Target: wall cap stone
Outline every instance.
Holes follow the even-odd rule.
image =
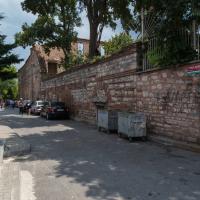
[[[167,66],[162,68],[163,67],[158,67],[154,68],[144,71],[136,71],[136,74],[140,75],[141,74],[148,73],[152,73],[158,71],[170,69],[174,69],[175,70],[183,67],[187,67],[188,65],[188,67],[192,65],[193,64],[200,64],[200,61],[192,61],[190,62],[182,63],[180,64]]]
[[[49,78],[44,79],[44,81],[51,80],[51,79],[59,77],[64,75],[67,74],[84,69],[85,69],[97,66],[98,65],[113,61],[113,60],[118,59],[125,56],[130,55],[137,52],[137,49],[140,44],[140,42],[138,42],[130,45],[121,49],[120,51],[115,53],[108,57],[104,58],[101,60],[97,61],[94,63],[87,63],[80,65],[78,65],[68,69],[65,71]]]

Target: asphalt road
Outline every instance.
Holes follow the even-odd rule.
[[[12,128],[21,136],[32,145],[32,153],[26,157],[15,158],[13,162],[17,162],[24,172],[24,175],[27,179],[27,184],[23,183],[25,187],[32,186],[32,195],[31,200],[125,200],[200,200],[200,154],[190,152],[157,145],[150,142],[139,142],[129,143],[127,140],[119,138],[114,134],[108,135],[104,133],[99,133],[94,126],[84,123],[67,120],[48,120],[36,116],[18,115],[17,111],[8,110],[0,113],[0,124],[6,125]],[[26,193],[31,193],[28,189]]]

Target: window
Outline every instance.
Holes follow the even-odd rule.
[[[78,43],[78,53],[80,54],[84,54],[84,47],[83,43]]]
[[[53,75],[57,74],[57,63],[48,63],[48,73],[49,75]]]

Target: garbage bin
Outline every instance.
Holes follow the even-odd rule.
[[[123,112],[119,112],[118,115],[118,135],[121,137],[123,135],[127,136],[131,142],[132,141],[134,137],[135,138],[141,137],[142,139],[146,140],[146,118],[144,114],[145,113],[133,113]]]
[[[109,133],[111,131],[117,131],[118,123],[118,113],[115,111],[110,111],[102,109],[99,109],[98,112],[97,120],[98,122],[98,130],[101,131],[103,130]]]

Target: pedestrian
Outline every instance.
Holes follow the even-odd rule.
[[[14,110],[15,106],[15,101],[13,100],[11,100],[11,106]]]
[[[31,102],[29,103],[27,103],[27,112],[28,110],[27,114],[30,115],[31,113]]]
[[[19,108],[19,114],[22,114],[23,116],[23,100],[24,99],[20,98],[18,106]]]
[[[1,100],[0,103],[0,108],[2,111],[3,107],[3,100]]]
[[[4,111],[5,107],[5,101],[2,101],[2,108]]]

